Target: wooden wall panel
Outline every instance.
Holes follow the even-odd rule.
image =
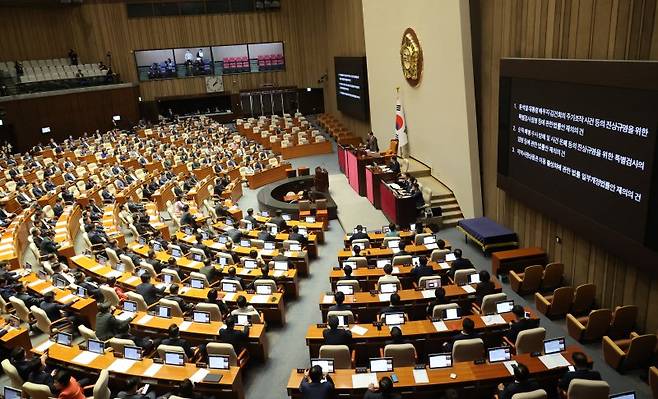
[[[328,0],[325,4],[327,27],[327,48],[326,71],[328,79],[325,84],[325,111],[339,117],[343,124],[355,134],[365,138],[371,129],[369,121],[365,122],[340,113],[337,108],[335,82],[334,56],[366,56],[363,20],[362,0]],[[380,143],[380,147],[387,147],[387,144]]]
[[[485,215],[518,231],[522,246],[542,246],[549,251],[551,259],[564,262],[567,281],[573,285],[592,281],[597,284],[597,298],[600,305],[608,307],[625,304],[640,305],[639,326],[649,332],[655,332],[658,327],[658,274],[648,275],[630,264],[612,255],[602,248],[562,226],[559,220],[552,220],[496,188],[498,85],[500,57],[525,57],[658,60],[658,11],[654,0],[471,0],[480,20],[471,21],[479,27],[473,41],[479,41],[480,52],[473,56],[478,65],[477,94],[479,116],[483,194]],[[561,237],[561,245],[555,242],[555,236]]]

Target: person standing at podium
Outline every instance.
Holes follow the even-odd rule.
[[[369,151],[374,152],[379,152],[379,149],[377,139],[372,131],[368,133],[367,142],[366,146]]]

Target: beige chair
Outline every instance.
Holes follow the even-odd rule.
[[[202,260],[206,258],[205,252],[201,249],[197,248],[190,248],[190,253],[193,254],[200,255]],[[252,240],[252,246],[256,246],[254,244],[254,240]]]
[[[238,292],[243,290],[243,288],[240,282],[235,280],[223,278],[224,279],[220,280],[220,288],[223,287],[224,283],[231,284],[235,285]]]
[[[149,263],[145,261],[141,261],[139,265],[140,268],[146,270],[149,276],[154,277],[154,278],[158,276],[158,274],[153,266]],[[173,270],[171,269],[165,269],[168,270]],[[172,276],[174,279],[175,281],[175,277]]]
[[[513,269],[509,273],[509,279],[512,290],[522,295],[536,292],[540,289],[544,268],[540,265],[532,265],[525,268],[523,273],[516,273]]]
[[[367,258],[366,257],[356,256],[354,257],[350,257],[346,260],[349,262],[356,262],[356,267],[359,268],[366,268],[368,264]]]
[[[469,269],[464,269],[456,270],[454,276],[454,284],[460,285],[464,285],[468,283],[468,276],[474,273],[477,273],[477,271],[474,267]]]
[[[335,310],[333,311],[328,311],[327,315],[327,319],[328,319],[332,316],[346,316],[348,321],[348,324],[354,324],[355,322],[355,317],[352,311],[348,310],[337,311]]]
[[[604,358],[609,365],[618,371],[622,372],[646,366],[655,353],[656,349],[657,338],[655,334],[648,334],[642,335],[632,332],[629,339],[624,339],[615,341],[607,336],[603,337],[602,345]]]
[[[32,382],[25,382],[21,388],[23,392],[28,398],[33,399],[49,399],[54,397],[54,396],[50,389],[48,385],[31,383]]]
[[[515,352],[517,355],[520,354],[542,352],[543,348],[543,342],[546,336],[546,332],[545,328],[541,327],[536,327],[528,330],[520,331],[514,344]]]
[[[183,317],[184,313],[180,307],[178,302],[172,300],[164,299],[165,298],[158,300],[158,304],[161,306],[165,306],[171,308],[171,315],[174,317]]]
[[[598,309],[590,312],[588,316],[578,317],[578,318],[569,313],[567,314],[566,319],[567,329],[570,336],[580,342],[591,342],[601,339],[609,329],[612,318],[612,312],[608,309]]]
[[[338,286],[352,286],[353,290],[353,292],[357,292],[361,291],[360,286],[360,284],[358,280],[340,280],[336,282],[337,287]]]
[[[573,301],[574,293],[573,287],[567,286],[558,288],[554,291],[552,295],[547,295],[545,296],[540,293],[535,293],[535,302],[537,310],[548,317],[550,319],[555,319],[563,317],[568,313]]]
[[[612,320],[607,335],[613,339],[617,339],[628,336],[633,329],[634,329],[638,312],[638,307],[634,305],[617,306],[612,316]]]
[[[35,318],[36,322],[36,327],[44,333],[50,336],[55,330],[62,331],[70,331],[72,326],[70,322],[67,318],[61,318],[57,320],[51,321],[46,314],[44,310],[35,306],[31,306],[30,309]]]
[[[381,287],[380,289],[381,284],[388,284],[395,283],[397,287],[397,291],[399,291],[403,288],[402,287],[401,283],[398,278],[398,280],[385,281],[381,280],[381,276],[380,279],[376,284],[376,289],[381,292]]]
[[[510,398],[512,399],[545,399],[548,397],[546,391],[542,389],[538,389],[530,392],[519,393],[515,394]]]
[[[438,319],[442,319],[444,314],[445,309],[459,309],[459,305],[456,303],[448,303],[450,304],[445,304],[435,305],[433,308],[432,313],[432,317]]]
[[[120,303],[120,299],[117,294],[115,290],[111,287],[107,285],[102,285],[100,286],[99,287],[100,291],[104,298],[104,301],[112,306],[118,307]]]
[[[445,261],[445,257],[449,252],[450,254],[450,250],[446,249],[436,249],[431,252],[430,257],[430,261],[440,263],[438,262],[443,262]]]
[[[438,275],[433,275],[431,276],[423,276],[419,279],[418,284],[418,288],[423,289],[425,289],[427,286],[427,282],[439,279],[440,281],[440,276]]]
[[[383,352],[383,357],[389,357],[393,358],[393,363],[394,367],[410,367],[415,365],[417,360],[417,354],[414,346],[410,343],[405,343],[403,344],[390,344],[385,346]]]
[[[264,247],[264,241],[259,239],[251,239],[251,246],[258,249],[263,249]]]
[[[180,346],[170,345],[159,344],[156,350],[159,358],[164,360],[165,358],[165,354],[166,352],[181,353],[184,355],[185,362],[189,361],[188,360],[187,356],[184,349]]]
[[[111,338],[108,342],[109,345],[112,349],[114,353],[116,353],[123,354],[125,345],[126,346],[136,346],[135,342],[132,340],[127,339]]]
[[[653,366],[651,367],[650,367],[648,380],[653,394],[653,398],[656,399],[658,398],[658,368],[654,366]]]
[[[91,399],[111,399],[111,392],[108,386],[109,384],[109,373],[107,368],[101,370],[98,378],[96,382],[93,387],[93,395]]]
[[[481,307],[480,305],[479,310],[475,303],[473,308],[480,313],[479,314],[485,315],[492,314],[496,313],[496,305],[498,302],[507,300],[507,295],[504,293],[494,293],[496,294],[491,294],[483,296]]]
[[[454,342],[452,352],[452,356],[453,362],[466,362],[478,360],[483,359],[484,355],[484,344],[481,338],[477,338],[471,339],[461,340]]]
[[[229,356],[229,365],[232,367],[243,367],[246,365],[249,358],[247,350],[243,349],[239,355],[237,355],[232,345],[224,343],[211,342],[207,345],[206,349],[208,354],[225,355]]]
[[[179,275],[177,271],[172,269],[167,268],[163,268],[161,271],[163,282],[164,280],[164,276],[166,275],[171,277],[171,280],[170,280],[172,284],[181,284],[181,280]],[[152,268],[154,267],[153,266],[145,262],[141,262],[143,263],[140,263],[140,267],[144,267],[144,263],[148,264]],[[151,276],[155,276],[152,273]],[[155,272],[155,269],[152,270]]]
[[[608,383],[604,381],[598,381],[579,379],[573,379],[569,385],[567,393],[567,399],[608,399],[610,392],[610,388]]]
[[[108,261],[110,265],[112,268],[116,268],[117,264],[121,263],[121,262],[117,254],[113,249],[109,248],[105,248],[105,251],[108,257]]]
[[[209,280],[208,282],[207,276],[202,273],[196,272],[190,272],[189,276],[191,280],[192,279],[201,280],[203,283],[203,287],[207,289],[210,285]]]
[[[5,314],[6,314],[10,313],[10,309],[12,308],[4,299],[1,295],[0,298],[0,313]]]
[[[81,324],[82,325],[78,325],[78,329],[80,333],[80,334],[83,338],[88,339],[98,340],[98,338],[96,335],[95,331]]]
[[[11,363],[9,359],[5,359],[0,363],[4,372],[10,379],[11,386],[17,389],[21,389],[24,383],[23,379],[20,376],[15,366]]]
[[[137,306],[137,310],[141,312],[145,312],[148,311],[149,306],[148,305],[141,294],[135,293],[137,292],[128,291],[126,294],[129,300],[136,302]]]
[[[270,289],[272,293],[276,293],[278,290],[278,288],[274,280],[268,279],[255,279],[253,285],[254,285],[254,289],[259,286],[265,286],[270,287]]]
[[[12,306],[15,311],[15,315],[23,322],[28,324],[28,325],[33,323],[34,319],[31,315],[30,311],[22,300],[13,296],[12,295],[9,299]]]
[[[325,358],[334,359],[334,369],[350,369],[354,367],[354,352],[350,352],[349,346],[345,345],[321,345],[319,352],[319,358]]]
[[[392,260],[392,266],[412,265],[412,256],[410,255],[401,255],[399,256],[394,256]]]
[[[218,305],[214,304],[206,303],[197,303],[194,309],[198,311],[202,311],[210,313],[210,320],[215,322],[222,321],[223,317],[220,310]]]
[[[363,251],[363,249],[367,249],[371,247],[371,244],[369,239],[356,239],[351,242],[351,246],[354,247],[352,246],[358,245]]]
[[[296,240],[284,240],[282,244],[284,250],[290,250],[290,246],[293,244],[300,244],[300,242]]]
[[[575,289],[574,297],[570,312],[575,315],[579,315],[586,314],[591,309],[594,304],[596,289],[596,285],[592,284],[582,284]]]
[[[430,233],[420,233],[415,235],[414,242],[415,245],[422,245],[424,242],[424,238],[427,237],[432,236],[432,234]]]
[[[396,236],[392,236],[394,237],[385,237],[383,238],[382,247],[385,248],[389,248],[389,242],[394,241],[401,241],[400,237]]]
[[[133,273],[134,272],[136,268],[131,258],[126,255],[120,255],[120,259],[124,266],[124,271],[129,273]],[[153,277],[155,276],[154,274]]]
[[[551,291],[561,286],[563,278],[564,270],[564,264],[557,262],[553,262],[548,264],[547,264],[543,271],[543,272],[540,290],[545,292],[547,291]]]

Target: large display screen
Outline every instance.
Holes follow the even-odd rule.
[[[656,200],[655,168],[656,138],[658,123],[658,88],[655,83],[648,84],[641,78],[658,74],[658,63],[536,60],[502,60],[501,65],[498,182],[500,187],[554,217],[559,222],[578,230],[605,245],[613,243],[657,251],[657,225],[651,221],[656,217],[650,207]]]
[[[369,120],[369,104],[366,57],[334,57],[337,104],[338,110],[355,118],[366,121]]]

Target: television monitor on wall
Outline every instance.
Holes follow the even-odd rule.
[[[590,240],[606,248],[629,261],[645,265],[655,265],[658,260],[658,207],[652,206],[658,199],[657,164],[655,160],[658,123],[658,78],[658,62],[633,61],[558,60],[502,59],[500,70],[498,155],[498,187]]]
[[[213,75],[213,67],[212,52],[210,47],[185,47],[183,48],[177,48],[173,50],[176,64],[176,69],[177,77],[184,77],[208,75]]]
[[[264,72],[285,70],[285,63],[283,43],[281,42],[273,42],[271,43],[260,43],[248,44],[248,48],[250,68],[250,72]]]
[[[175,57],[173,49],[161,49],[157,50],[140,50],[134,52],[138,73],[139,81],[145,81],[158,79],[173,78],[177,77]]]
[[[369,121],[369,104],[366,57],[334,57],[337,104],[338,110],[345,114],[360,120]]]
[[[230,74],[250,72],[249,56],[246,43],[237,45],[213,46],[212,49],[212,54],[214,62],[214,66],[215,74]]]

